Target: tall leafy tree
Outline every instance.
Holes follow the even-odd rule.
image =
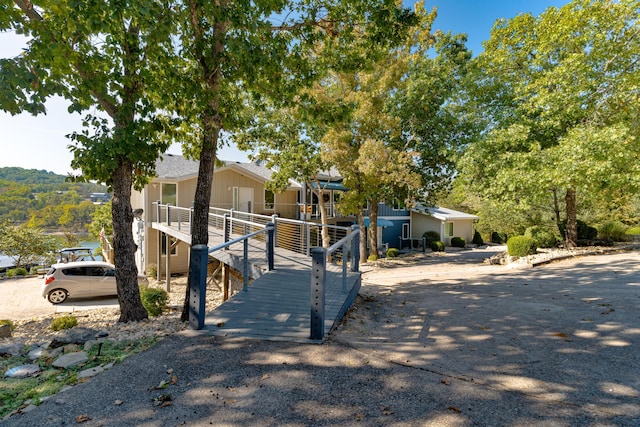
[[[577,209],[580,198],[611,198],[623,189],[631,196],[640,186],[638,123],[640,99],[640,40],[639,3],[635,0],[575,0],[562,8],[550,8],[537,17],[527,14],[496,22],[483,53],[477,58],[477,119],[485,124],[483,137],[468,150],[460,164],[463,174],[474,189],[495,200],[508,200],[531,206],[552,201],[554,194],[564,199],[567,247],[575,246],[577,241]]]
[[[174,10],[170,1],[130,1],[108,2],[82,1],[60,1],[0,0],[0,30],[12,29],[30,38],[27,49],[19,57],[0,60],[0,108],[14,114],[25,111],[36,114],[45,112],[44,102],[48,96],[59,95],[69,100],[69,112],[89,112],[84,119],[86,130],[72,135],[73,167],[82,171],[83,178],[106,183],[112,191],[112,212],[117,288],[122,322],[146,319],[148,314],[140,301],[131,224],[133,220],[130,198],[132,187],[140,188],[154,171],[156,159],[169,145],[161,136],[164,130],[164,122],[158,112],[164,105],[157,89],[157,82],[165,78],[165,71],[176,54],[173,36]]]
[[[1,253],[14,259],[17,268],[26,266],[31,263],[35,263],[44,257],[50,257],[57,248],[58,243],[53,237],[45,235],[40,229],[35,228],[25,225],[19,226],[15,226],[8,220],[0,222],[0,253]]]
[[[180,14],[180,50],[186,62],[179,70],[178,79],[171,79],[174,98],[179,101],[175,109],[185,121],[185,135],[193,137],[185,146],[185,153],[200,160],[192,227],[192,244],[208,244],[208,213],[214,164],[217,148],[225,140],[220,138],[223,129],[230,135],[250,124],[244,110],[251,104],[260,111],[266,105],[286,105],[291,103],[299,88],[317,78],[316,74],[321,68],[314,63],[337,64],[351,67],[359,60],[347,52],[355,47],[359,53],[366,52],[365,46],[387,43],[401,27],[401,21],[411,15],[392,0],[356,1],[333,0],[320,2],[287,0],[276,2],[265,0],[246,2],[188,0],[176,6]],[[182,320],[188,319],[188,298],[185,298]],[[366,32],[367,38],[354,37],[357,32]]]

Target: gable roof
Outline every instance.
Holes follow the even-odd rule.
[[[435,218],[443,221],[462,220],[476,220],[480,218],[478,216],[442,207],[427,207],[418,203],[411,211],[431,216]]]

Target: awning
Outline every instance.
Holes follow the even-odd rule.
[[[332,190],[347,191],[347,187],[346,189],[340,182],[330,181],[329,182],[325,181],[320,181],[320,188],[321,188],[325,190]],[[313,189],[318,189],[318,182],[314,181],[313,180],[312,185]]]
[[[391,221],[383,218],[378,218],[377,221],[377,226],[380,227],[385,227],[392,226],[395,224]],[[364,223],[365,227],[369,227],[370,219],[367,217],[364,218]]]

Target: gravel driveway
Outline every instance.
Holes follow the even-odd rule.
[[[577,258],[534,268],[517,269],[463,262],[464,257],[485,257],[480,249],[463,253],[451,253],[438,260],[425,256],[407,259],[365,272],[360,301],[326,343],[319,345],[229,339],[190,333],[173,335],[148,351],[128,359],[96,377],[49,400],[31,412],[4,421],[7,426],[73,425],[80,416],[86,426],[172,426],[176,425],[261,426],[602,426],[640,426],[640,252]],[[155,387],[163,382],[171,382],[166,389]]]

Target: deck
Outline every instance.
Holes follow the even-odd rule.
[[[204,330],[214,335],[279,341],[318,342],[310,339],[312,263],[311,257],[276,247],[274,269],[268,272],[264,242],[250,241],[248,246],[250,265],[248,276],[253,280],[246,291],[239,291],[228,300],[206,314]],[[348,272],[344,290],[342,279],[342,267],[328,262],[326,274],[324,330],[325,336],[338,324],[354,300],[360,288],[361,281],[359,272]],[[210,256],[242,272],[243,245],[211,253]],[[153,227],[190,243],[190,236],[184,233],[184,227],[178,228],[178,224],[164,224],[154,223]],[[209,248],[223,243],[224,239],[220,230],[211,227]]]

